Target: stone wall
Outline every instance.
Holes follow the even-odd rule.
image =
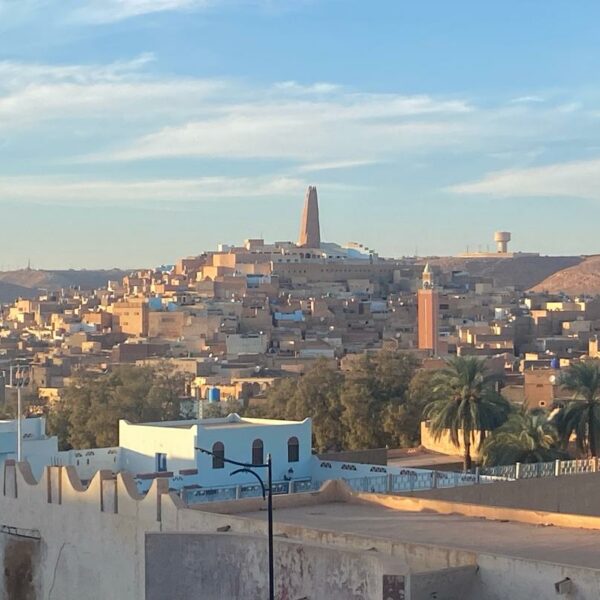
[[[539,511],[596,516],[600,516],[600,505],[597,500],[600,494],[600,473],[586,473],[563,476],[528,479],[491,484],[427,490],[403,493],[404,496],[459,502],[489,506],[525,509]]]

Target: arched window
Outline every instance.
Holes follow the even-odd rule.
[[[252,464],[255,465],[264,464],[264,449],[262,440],[257,439],[252,442]]]
[[[220,469],[224,468],[224,457],[225,453],[224,444],[221,442],[217,442],[213,444],[212,450],[213,454],[212,463],[212,469]]]
[[[288,439],[288,462],[299,462],[299,442],[298,438],[294,436]]]

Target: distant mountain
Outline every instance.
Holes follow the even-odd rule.
[[[129,272],[118,269],[102,270],[43,270],[24,269],[20,270],[0,272],[0,284],[17,286],[25,289],[36,290],[44,289],[50,291],[63,288],[76,287],[87,290],[105,287],[109,280],[119,280]]]
[[[584,259],[578,256],[519,256],[512,258],[477,258],[443,257],[429,260],[430,264],[438,266],[444,271],[463,270],[474,276],[491,277],[498,286],[514,286],[520,289],[528,289],[543,281],[554,273],[581,263]]]
[[[577,295],[581,294],[600,295],[600,255],[595,255],[587,257],[577,265],[566,268],[554,273],[543,280],[533,287],[533,291],[547,291],[555,293],[563,292],[570,295]]]
[[[25,298],[34,298],[39,294],[39,290],[1,281],[0,282],[0,304],[13,302],[16,299],[20,297]]]

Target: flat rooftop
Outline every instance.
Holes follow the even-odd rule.
[[[412,512],[396,510],[379,505],[348,502],[334,502],[290,508],[276,508],[274,512],[274,522],[324,531],[361,535],[394,541],[427,544],[481,553],[496,554],[527,559],[596,569],[600,568],[600,531],[550,526],[533,525],[515,522],[494,521],[458,515],[447,515],[430,512]],[[266,521],[267,511],[236,513],[236,516]]]
[[[232,428],[264,426],[280,426],[293,425],[305,423],[307,419],[303,421],[294,421],[270,419],[250,418],[243,418],[233,412],[229,415],[221,418],[197,419],[192,419],[176,421],[149,422],[136,424],[127,422],[128,425],[136,426],[134,425],[168,428],[175,428],[188,429],[196,425],[205,428]]]

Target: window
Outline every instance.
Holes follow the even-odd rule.
[[[221,442],[217,442],[213,444],[212,450],[213,454],[212,461],[212,469],[220,469],[224,468],[224,453],[225,455],[224,444]]]
[[[288,462],[299,462],[299,443],[298,438],[294,436],[294,437],[289,438],[288,443]]]
[[[155,472],[167,472],[167,457],[166,453],[155,453]]]
[[[262,440],[257,439],[253,441],[252,448],[252,464],[255,465],[264,464],[264,449]]]

